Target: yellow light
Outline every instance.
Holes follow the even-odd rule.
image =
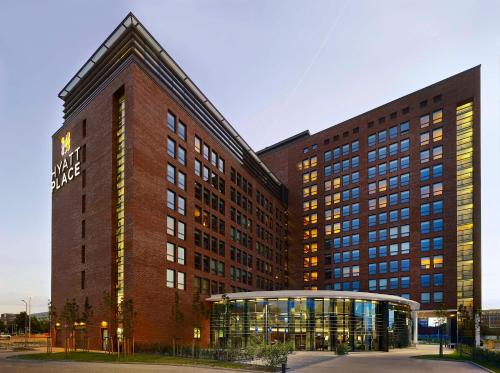
[[[108,326],[108,322],[106,321],[102,321],[101,324],[102,329],[103,328],[107,328]]]

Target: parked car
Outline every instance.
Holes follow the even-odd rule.
[[[7,334],[0,334],[0,340],[9,340],[11,339],[11,335]]]

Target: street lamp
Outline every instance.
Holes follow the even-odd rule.
[[[26,307],[26,315],[28,318],[28,330],[29,338],[31,338],[31,298],[30,296],[28,302],[24,301],[26,300],[20,300],[25,303]],[[26,333],[26,321],[25,323],[25,335]]]
[[[27,341],[27,337],[26,330],[27,326],[26,323],[26,319],[28,311],[28,304],[25,300],[21,300],[24,304],[25,302],[25,310],[24,327],[25,342],[25,346],[26,348]]]

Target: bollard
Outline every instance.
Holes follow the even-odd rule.
[[[282,373],[286,373],[286,363],[282,363],[282,367],[281,371]]]

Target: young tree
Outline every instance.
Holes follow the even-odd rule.
[[[446,324],[448,313],[444,304],[440,304],[437,310],[436,309],[436,314],[438,322],[439,344],[439,356],[443,357],[443,340],[444,328]]]
[[[75,327],[74,329],[75,324],[79,319],[79,306],[74,298],[71,301],[67,299],[63,307],[63,310],[61,314],[62,319],[64,323],[65,335],[65,353],[67,357],[68,351],[68,340],[70,339],[74,340],[74,333]],[[68,338],[68,329],[70,331],[70,335]]]
[[[84,328],[85,332],[85,343],[87,347],[88,345],[88,328],[91,321],[91,319],[93,315],[93,309],[88,299],[88,297],[85,297],[84,307],[80,318],[80,321],[84,323],[85,324]]]
[[[134,303],[132,299],[126,299],[121,302],[119,308],[119,317],[122,322],[123,328],[123,337],[127,348],[124,348],[124,353],[134,353],[135,350],[134,345],[134,329],[135,319],[137,315],[136,311],[134,309]]]

